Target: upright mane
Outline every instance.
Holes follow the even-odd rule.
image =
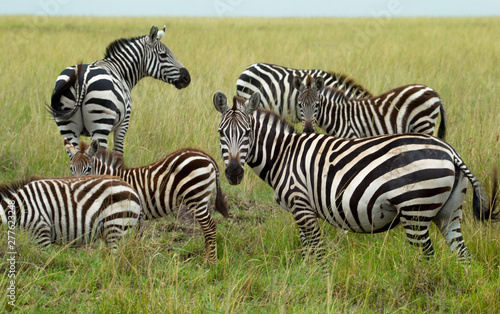
[[[354,79],[343,73],[335,72],[327,72],[334,80],[338,82],[338,83],[335,87],[344,91],[345,96],[349,98],[369,98],[373,97],[373,94],[360,84],[354,80]]]
[[[13,181],[5,184],[0,184],[0,201],[2,195],[7,195],[13,193],[14,193],[20,189],[24,186],[33,181],[35,181],[41,179],[41,177],[35,176],[30,176],[22,179]]]
[[[126,39],[128,38],[123,38],[115,40],[112,42],[107,46],[104,58],[106,59],[114,56],[115,54],[123,49],[123,47],[127,46],[143,37],[144,36],[138,36]]]
[[[114,169],[127,169],[124,162],[124,158],[122,154],[118,152],[111,150],[107,150],[101,147],[94,156],[96,158],[110,167]],[[86,142],[81,141],[79,144],[79,153],[85,153],[85,152],[89,146]]]

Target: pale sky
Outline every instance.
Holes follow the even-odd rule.
[[[217,17],[237,17],[241,16],[260,17],[313,17],[317,16],[334,17],[374,17],[443,16],[500,16],[500,0],[423,0],[419,1],[411,0],[349,0],[345,1],[329,0],[229,0],[177,0],[173,1],[147,0],[121,0],[117,1],[91,0],[21,0],[16,1],[4,0],[0,8],[0,15],[20,14],[24,15],[101,16],[183,16],[198,17],[202,16]]]

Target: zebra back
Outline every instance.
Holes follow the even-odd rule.
[[[294,122],[300,121],[298,114],[297,99],[298,93],[293,87],[293,77],[298,76],[303,78],[307,75],[311,75],[314,78],[323,77],[326,86],[334,87],[345,91],[347,96],[359,99],[373,96],[367,89],[345,74],[334,72],[328,72],[316,69],[296,69],[265,63],[257,63],[249,66],[243,71],[236,83],[237,95],[248,100],[256,91],[262,94],[260,107],[272,110]]]
[[[48,246],[52,243],[71,243],[75,245],[87,244],[94,240],[100,235],[111,249],[115,250],[117,246],[117,241],[130,231],[142,218],[139,197],[129,184],[117,177],[103,176],[88,176],[90,177],[52,178],[31,177],[8,184],[0,185],[0,213],[3,224],[10,224],[15,220],[15,225],[28,230],[34,235],[39,245]]]

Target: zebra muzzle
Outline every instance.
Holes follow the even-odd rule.
[[[244,174],[244,170],[243,166],[233,159],[228,165],[225,170],[225,175],[228,181],[231,185],[236,185],[240,184],[243,178]]]
[[[177,89],[181,89],[186,87],[190,84],[191,78],[190,80],[190,75],[187,69],[186,68],[182,68],[179,70],[180,74],[178,80],[177,79],[174,83],[174,85]]]

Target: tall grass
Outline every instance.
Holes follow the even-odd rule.
[[[152,25],[168,24],[164,41],[190,72],[193,83],[186,89],[178,91],[172,86],[147,77],[132,91],[133,107],[130,127],[125,140],[125,155],[128,166],[147,164],[179,148],[188,146],[200,148],[214,156],[222,169],[217,132],[220,115],[213,109],[212,96],[217,89],[232,97],[236,80],[245,67],[255,62],[266,62],[299,68],[318,68],[348,73],[375,94],[409,83],[424,83],[438,91],[445,103],[447,114],[448,140],[457,150],[480,181],[488,188],[492,168],[500,165],[500,129],[499,84],[500,44],[498,40],[499,18],[438,18],[392,19],[379,22],[373,19],[287,19],[147,18],[62,18],[2,17],[0,21],[0,183],[35,173],[44,176],[69,176],[69,162],[57,127],[45,110],[56,78],[62,69],[81,61],[87,63],[102,58],[106,46],[115,39],[146,34]],[[321,224],[327,252],[325,260],[326,276],[320,265],[301,259],[298,232],[292,217],[273,204],[273,191],[248,170],[241,186],[231,186],[222,178],[223,188],[228,195],[234,217],[228,220],[215,213],[218,230],[218,265],[202,266],[203,238],[198,226],[181,224],[173,217],[148,224],[144,237],[128,239],[113,256],[98,243],[90,247],[74,249],[56,245],[48,249],[37,248],[27,235],[19,230],[17,236],[19,260],[16,279],[16,309],[32,312],[43,310],[86,312],[159,312],[390,312],[394,311],[493,312],[500,310],[500,226],[479,224],[472,219],[470,191],[467,197],[463,227],[464,238],[473,255],[471,266],[460,265],[449,251],[437,229],[430,230],[437,256],[425,261],[417,249],[410,247],[401,228],[375,235],[347,234],[327,224]],[[9,279],[0,274],[0,289],[6,293]],[[3,258],[0,265],[2,275],[9,268]],[[0,256],[6,256],[6,244],[0,245]],[[4,298],[2,309],[11,309]],[[2,228],[2,239],[6,238],[6,230]]]

